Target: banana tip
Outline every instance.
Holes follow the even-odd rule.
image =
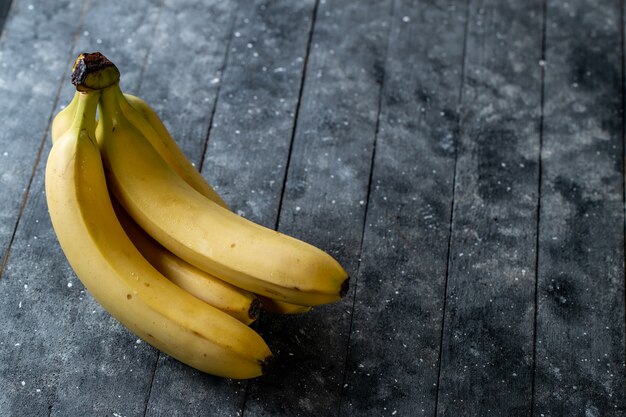
[[[250,319],[255,320],[258,318],[261,310],[261,302],[259,298],[255,298],[251,303],[248,311],[248,315]]]
[[[272,355],[268,355],[262,362],[261,360],[261,369],[262,375],[265,375],[271,372],[274,362],[274,358]]]
[[[340,293],[339,294],[341,298],[345,297],[348,292],[349,288],[349,281],[350,277],[348,275],[341,285]]]

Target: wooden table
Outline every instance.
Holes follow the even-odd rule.
[[[616,1],[462,0],[213,0],[139,0],[133,1],[55,0],[0,1],[0,173],[0,416],[546,416],[625,416],[624,167],[624,3]],[[71,99],[70,66],[78,52],[100,50],[121,68],[123,90],[140,95],[155,107],[191,160],[240,215],[313,243],[337,257],[353,277],[345,300],[293,318],[264,314],[255,326],[275,352],[277,365],[271,374],[251,381],[229,381],[198,373],[141,342],[105,313],[82,287],[59,248],[47,214],[43,173],[50,146],[50,120]]]

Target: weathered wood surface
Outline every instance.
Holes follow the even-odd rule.
[[[623,2],[616,0],[600,5],[588,1],[400,0],[213,1],[155,0],[124,2],[4,0],[0,6],[0,162],[0,387],[0,416],[215,416],[379,415],[626,416],[624,284],[624,39]],[[235,382],[201,374],[142,343],[101,309],[84,289],[60,251],[48,218],[43,180],[51,117],[72,98],[68,68],[78,51],[101,50],[121,67],[123,88],[153,104],[186,153],[238,214],[311,242],[337,256],[352,275],[352,287],[345,300],[293,318],[264,314],[256,325],[276,354],[278,365],[270,375],[248,382]]]
[[[279,209],[278,229],[320,247],[335,256],[351,276],[355,276],[359,252],[379,107],[379,98],[391,6],[390,2],[377,0],[359,1],[326,0],[317,7],[298,112],[286,179]],[[350,329],[351,293],[346,299],[333,305],[317,307],[305,315],[294,317],[265,316],[260,324],[260,330],[278,356],[280,366],[267,378],[251,381],[243,415],[264,416],[287,415],[314,416],[337,412],[340,404],[346,349]]]
[[[390,415],[433,416],[435,409],[443,307],[452,197],[459,91],[461,83],[466,13],[466,5],[453,1],[407,1],[395,2],[384,75],[379,124],[359,271],[355,284],[356,290],[348,359],[345,373],[341,415]]]
[[[533,370],[534,283],[535,279],[539,141],[540,137],[542,14],[542,1],[481,1],[470,2],[459,126],[459,135],[450,246],[437,409],[439,416],[525,416],[530,413]]]
[[[567,3],[548,3],[546,18],[546,33],[544,107],[537,299],[536,373],[534,411],[536,415],[626,415],[624,299],[624,192],[623,69],[621,3],[615,0],[601,5],[583,1],[572,1]],[[586,27],[583,34],[578,27]]]

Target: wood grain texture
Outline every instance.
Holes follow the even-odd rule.
[[[372,176],[359,273],[357,279],[349,351],[344,379],[341,416],[395,415],[434,416],[447,254],[451,213],[458,100],[461,82],[466,12],[464,4],[453,1],[407,1],[395,1],[381,104],[380,123]]]
[[[353,2],[328,0],[320,3],[317,10],[304,83],[278,227],[281,231],[314,244],[336,257],[351,275],[355,273],[361,238],[372,152],[379,109],[379,98],[388,32],[390,2],[370,1]],[[265,316],[258,327],[277,356],[277,365],[271,374],[251,382],[243,415],[254,416],[333,415],[338,412],[350,320],[351,303],[349,298],[332,305],[319,307],[304,315],[295,317]]]
[[[203,172],[234,208],[242,207],[231,202],[268,197],[279,200],[289,147],[281,147],[278,138],[288,144],[298,97],[298,88],[304,62],[296,59],[305,55],[312,3],[298,3],[257,1],[252,7],[240,7],[235,17],[234,8],[222,11],[215,4],[211,13],[214,19],[211,31],[206,33],[204,49],[213,53],[202,52],[202,59],[192,66],[193,80],[200,91],[187,91],[187,96],[179,96],[178,86],[168,82],[169,75],[161,69],[171,64],[172,56],[180,56],[180,72],[184,73],[189,59],[184,51],[184,42],[190,38],[186,36],[178,40],[170,38],[168,49],[154,49],[149,59],[141,94],[153,104],[177,139],[180,132],[196,132],[183,137],[184,149],[192,160],[204,167]],[[237,415],[241,413],[247,383],[224,380],[196,372],[168,357],[162,355],[153,381],[147,415],[180,416],[206,415],[208,403],[214,415]],[[198,24],[190,33],[202,32],[205,23],[204,14],[196,12],[196,19],[174,19],[180,25],[188,25],[190,20]],[[244,166],[255,170],[251,178],[264,181],[250,184],[240,181]],[[263,160],[273,169],[278,165],[280,182],[276,186],[272,182],[273,177]],[[178,33],[177,23],[170,23],[161,36]],[[206,160],[202,157],[208,130],[210,134]],[[255,164],[244,164],[256,155],[264,157]],[[178,8],[170,11],[166,8],[161,20],[165,26],[165,13],[176,15]],[[283,64],[287,70],[274,72],[272,65]],[[265,209],[263,213],[269,218],[276,217],[275,211]],[[193,89],[193,85],[184,82],[183,88]],[[274,112],[274,105],[281,106],[282,111]],[[242,142],[235,142],[232,135],[236,135]],[[154,91],[149,85],[159,85]],[[254,41],[255,48],[248,47]]]
[[[213,1],[165,0],[161,13],[159,24],[151,39],[152,48],[146,60],[142,79],[137,91],[157,112],[183,151],[196,166],[200,166],[202,155],[207,139],[210,121],[222,80],[222,72],[238,4],[237,0]]]
[[[437,409],[439,416],[526,416],[530,413],[532,372],[538,183],[541,99],[542,1],[527,2],[478,0],[470,3],[460,122],[448,280]]]
[[[294,126],[315,0],[293,2],[288,0],[274,1],[259,0],[246,7],[242,7],[233,31],[228,63],[225,71],[202,170],[204,176],[209,179],[231,207],[239,214],[266,227],[275,228]]]
[[[601,5],[584,1],[547,2],[545,94],[539,246],[536,375],[534,403],[535,415],[556,416],[626,416],[624,307],[623,96],[620,5],[616,0]]]

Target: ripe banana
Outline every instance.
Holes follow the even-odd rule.
[[[47,200],[52,223],[64,253],[78,276],[92,295],[109,313],[146,342],[185,363],[204,372],[231,378],[249,378],[261,375],[271,352],[261,337],[250,328],[232,317],[194,297],[165,278],[144,259],[126,235],[115,215],[108,192],[100,153],[95,140],[95,114],[99,93],[79,94],[74,121],[70,129],[55,141],[48,158],[45,181]]]
[[[153,239],[138,226],[123,209],[116,200],[112,199],[116,215],[126,233],[132,242],[151,265],[172,282],[196,297],[234,317],[245,324],[249,324],[255,321],[258,317],[261,304],[259,299],[252,293],[233,286],[198,269],[174,255]]]
[[[203,195],[218,204],[228,209],[227,205],[219,195],[189,161],[174,140],[154,109],[139,97],[124,92],[123,95],[118,97],[122,111],[128,120],[146,137],[164,159],[186,182]],[[274,313],[287,314],[299,314],[310,311],[310,307],[291,304],[286,302],[262,297],[261,302],[263,309]],[[180,262],[187,263],[176,257]]]
[[[118,86],[103,89],[100,104],[100,118],[96,133],[111,189],[125,209],[141,227],[160,243],[181,258],[195,266],[234,285],[260,295],[298,305],[317,305],[337,301],[347,292],[348,274],[331,256],[309,244],[256,224],[233,213],[208,199],[193,188],[172,170],[150,143],[127,119],[120,107]]]

